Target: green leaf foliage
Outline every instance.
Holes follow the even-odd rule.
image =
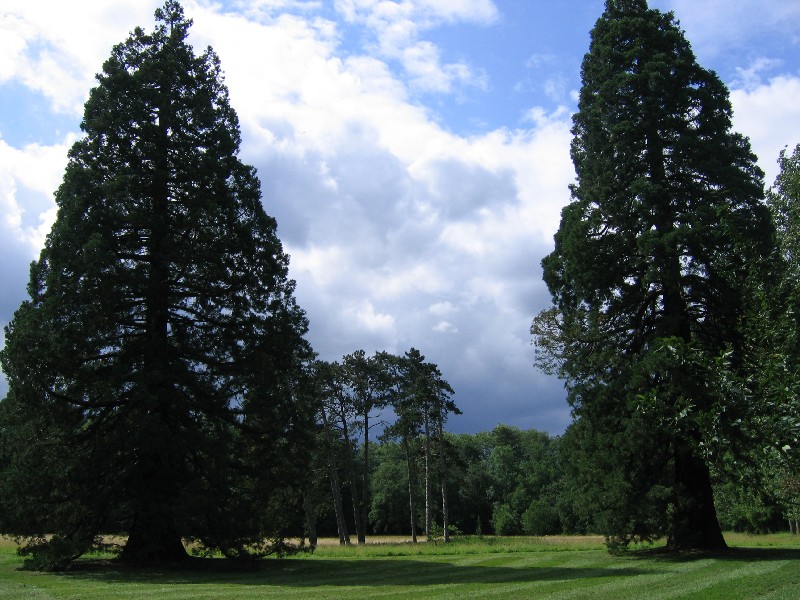
[[[770,439],[772,443],[771,451],[760,456],[765,479],[770,483],[772,494],[784,508],[785,513],[793,519],[796,530],[800,511],[800,389],[800,355],[797,350],[800,339],[800,313],[797,308],[800,301],[800,144],[789,154],[786,149],[781,151],[778,161],[780,169],[773,186],[768,190],[767,199],[777,233],[777,243],[781,260],[775,263],[783,269],[775,269],[774,276],[778,283],[763,294],[761,340],[760,348],[762,368],[758,378],[761,394],[771,400]],[[769,323],[769,327],[764,327],[762,323]]]
[[[29,295],[7,328],[1,363],[10,383],[8,396],[0,405],[0,495],[2,530],[29,537],[28,550],[46,566],[58,567],[95,546],[100,532],[124,532],[130,536],[121,556],[136,561],[176,560],[185,556],[182,538],[233,557],[246,556],[246,547],[278,533],[287,501],[278,490],[297,477],[303,458],[303,432],[312,416],[296,394],[301,364],[310,351],[303,337],[308,323],[293,299],[294,283],[288,279],[288,259],[276,234],[276,222],[263,211],[255,169],[239,161],[240,130],[224,84],[219,60],[210,48],[197,56],[186,41],[191,24],[176,1],[170,0],[156,12],[156,29],[150,34],[137,27],[126,41],[114,47],[85,106],[82,138],[70,149],[68,166],[56,195],[58,216],[40,257],[31,267]],[[46,544],[39,535],[54,534]]]

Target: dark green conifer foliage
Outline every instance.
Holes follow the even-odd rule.
[[[274,490],[293,477],[305,426],[313,415],[295,401],[294,384],[309,349],[303,338],[308,323],[293,299],[294,283],[288,279],[288,259],[276,234],[276,222],[263,211],[255,169],[237,159],[241,135],[216,56],[210,48],[197,57],[186,41],[191,22],[176,1],[170,0],[156,14],[157,26],[152,34],[136,28],[125,42],[115,46],[84,109],[83,138],[72,147],[65,175],[56,195],[59,214],[38,261],[32,264],[29,295],[7,329],[1,364],[9,380],[9,395],[0,405],[0,519],[4,531],[28,535],[27,548],[42,566],[59,567],[92,548],[103,530],[130,534],[121,557],[136,561],[169,561],[186,557],[181,539],[194,539],[229,556],[242,556],[245,545],[269,537],[281,516],[266,514]]]
[[[532,326],[542,365],[564,378],[579,427],[571,439],[583,447],[575,455],[598,520],[613,542],[667,535],[671,546],[680,548],[721,547],[725,544],[715,515],[708,464],[731,438],[737,420],[748,419],[748,403],[740,375],[748,362],[742,322],[748,314],[746,285],[771,249],[772,229],[764,202],[762,176],[746,139],[731,131],[731,109],[726,88],[714,73],[700,67],[673,15],[649,9],[645,0],[609,0],[592,33],[590,48],[583,61],[579,111],[575,114],[571,152],[577,175],[570,204],[564,208],[553,252],[543,260],[544,276],[555,306],[539,315]]]

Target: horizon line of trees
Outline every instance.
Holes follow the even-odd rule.
[[[444,477],[450,491],[447,508],[450,535],[603,535],[602,513],[582,493],[580,476],[575,467],[576,446],[571,438],[578,432],[569,427],[563,435],[553,435],[533,429],[526,430],[501,424],[488,431],[471,434],[445,433],[436,450],[447,462],[448,470],[436,472],[435,478]],[[426,521],[424,480],[408,474],[423,471],[425,459],[423,435],[410,441],[413,470],[408,469],[409,450],[406,444],[389,436],[379,436],[369,453],[369,509],[365,535],[402,535],[412,538],[414,527],[420,528]],[[714,471],[712,479],[720,526],[725,531],[769,533],[787,530],[797,534],[800,503],[800,478],[773,464],[767,488],[762,490],[732,479],[722,472]],[[306,499],[311,501],[315,517],[315,534],[320,537],[339,537],[340,544],[350,543],[349,538],[343,536],[336,516],[335,497],[331,492],[328,456],[326,449],[321,451],[322,460],[315,463],[313,485],[306,490]],[[443,505],[437,504],[433,510],[432,526],[426,539],[445,539]],[[348,469],[340,459],[337,470],[344,504],[356,504],[350,494]],[[314,542],[307,519],[296,524],[295,534],[306,535]],[[364,458],[363,445],[359,444],[349,456],[362,465]],[[409,490],[415,500],[414,521],[409,523]],[[349,531],[356,532],[353,521],[348,519]]]

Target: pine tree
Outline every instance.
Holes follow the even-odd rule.
[[[731,107],[725,86],[714,73],[700,67],[673,15],[649,9],[645,0],[607,0],[604,12],[593,29],[590,48],[583,61],[579,109],[574,118],[571,152],[577,175],[570,204],[564,208],[553,252],[543,260],[544,276],[555,306],[539,315],[532,328],[540,353],[539,363],[564,377],[580,431],[582,472],[596,501],[602,528],[613,542],[667,535],[672,548],[724,547],[725,543],[715,513],[708,463],[720,452],[735,421],[749,418],[747,393],[742,374],[749,363],[742,323],[749,313],[747,287],[771,250],[772,229],[764,203],[762,176],[746,139],[731,131]]]
[[[274,491],[296,471],[304,429],[314,415],[295,400],[300,364],[308,355],[306,318],[293,299],[293,282],[288,279],[288,259],[276,234],[276,222],[263,211],[256,171],[237,158],[241,135],[216,56],[210,48],[197,57],[186,41],[191,24],[176,1],[169,0],[156,13],[157,26],[151,34],[137,27],[126,41],[114,47],[84,108],[83,137],[70,149],[68,166],[56,197],[58,216],[38,261],[32,264],[29,295],[7,328],[1,363],[9,381],[9,393],[0,406],[0,500],[4,530],[28,536],[27,548],[42,566],[59,567],[95,546],[102,531],[121,531],[129,534],[121,557],[135,561],[173,561],[187,556],[181,539],[191,539],[231,556],[242,556],[248,544],[263,540],[280,517],[264,514]]]
[[[361,492],[358,502],[356,519],[359,523],[356,528],[359,546],[365,544],[370,502],[369,496],[370,488],[370,433],[372,426],[370,420],[374,412],[387,406],[390,382],[383,361],[385,356],[379,353],[368,357],[362,349],[342,357],[342,372],[344,376],[345,391],[360,420],[362,447]]]
[[[418,540],[417,527],[416,489],[417,485],[416,466],[418,450],[417,441],[423,429],[423,418],[415,383],[414,372],[421,367],[423,358],[419,352],[413,348],[402,357],[386,354],[383,362],[389,374],[390,387],[389,402],[395,415],[395,421],[386,427],[382,435],[383,440],[398,440],[404,454],[405,464],[406,489],[408,500],[408,513],[412,542],[416,544]]]

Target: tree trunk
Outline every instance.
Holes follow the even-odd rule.
[[[338,478],[338,474],[334,464],[329,464],[330,474],[330,481],[334,504],[334,508],[340,545],[350,545],[350,540],[343,509],[343,504],[340,483]]]
[[[447,493],[446,463],[443,425],[444,420],[440,414],[438,426],[439,448],[439,460],[441,483],[442,509],[443,517],[443,534],[445,543],[450,543],[449,528],[449,511]]]
[[[424,454],[425,474],[425,535],[430,540],[432,533],[432,510],[430,460],[431,449],[430,448],[430,419],[427,411],[424,418],[425,440]]]
[[[349,436],[349,432],[347,424],[347,418],[345,412],[340,410],[340,421],[342,425],[343,441],[348,458],[346,462],[347,466],[347,472],[350,483],[351,495],[357,539],[362,543],[360,540],[364,537],[361,528],[360,512],[359,509],[360,504],[356,481],[354,464],[353,449]]]
[[[668,546],[675,549],[722,549],[727,547],[716,515],[709,469],[704,460],[695,454],[689,439],[678,437],[674,442],[675,505],[668,542]],[[681,256],[674,237],[676,216],[669,196],[665,191],[666,173],[663,143],[658,132],[654,131],[647,135],[647,153],[651,178],[657,184],[664,184],[658,197],[652,198],[654,206],[654,225],[660,237],[653,258],[660,272],[663,303],[662,320],[659,333],[665,337],[676,337],[688,344],[692,341],[691,318],[682,283],[685,279],[682,271]],[[674,369],[669,376],[677,387],[687,389],[684,372]],[[703,398],[694,398],[700,405]]]
[[[443,517],[443,529],[444,543],[450,543],[449,526],[449,513],[447,493],[447,488],[445,479],[443,477],[441,484],[442,503]]]
[[[169,365],[174,355],[169,343],[170,270],[171,262],[170,249],[169,176],[170,167],[168,152],[171,109],[167,98],[162,98],[158,117],[159,145],[156,154],[151,184],[152,206],[150,216],[150,232],[147,248],[150,267],[147,280],[145,328],[148,350],[145,357],[143,393],[138,396],[138,419],[132,425],[138,429],[132,432],[142,443],[137,444],[132,458],[134,474],[133,487],[135,510],[127,542],[119,558],[125,561],[141,563],[158,563],[184,560],[188,557],[176,527],[173,508],[178,492],[176,479],[180,472],[181,457],[176,455],[175,429],[170,427],[170,421],[177,420],[171,403],[173,390]]]
[[[367,510],[369,494],[369,410],[367,408],[364,413],[364,457],[362,477],[362,490],[359,515],[360,523],[360,530],[358,538],[358,544],[363,546],[366,542],[367,514]],[[369,404],[365,402],[365,407]]]
[[[675,512],[672,518],[671,530],[668,540],[668,547],[679,550],[690,549],[704,549],[715,550],[727,548],[717,516],[714,504],[710,473],[708,467],[700,457],[696,456],[688,444],[682,441],[676,443],[675,456],[675,478],[676,492]]]
[[[312,547],[316,547],[318,540],[316,522],[316,514],[311,497],[310,486],[307,487],[303,495],[303,507],[306,519],[308,538]]]
[[[349,545],[350,541],[344,514],[341,487],[338,474],[338,468],[336,462],[328,421],[327,414],[324,407],[320,408],[327,446],[330,450],[327,457],[327,461],[336,522],[340,545]]]
[[[354,517],[355,523],[356,533],[358,544],[364,544],[365,537],[361,528],[360,511],[359,512],[360,502],[356,482],[354,469],[350,466],[350,483]]]
[[[364,536],[361,528],[360,511],[359,509],[360,505],[359,495],[357,487],[354,464],[354,459],[352,456],[352,448],[346,430],[345,433],[345,442],[348,448],[347,452],[351,454],[347,462],[353,508],[355,526],[358,543],[362,543],[361,540]]]
[[[414,480],[413,475],[413,465],[408,438],[405,434],[403,437],[403,445],[405,452],[407,465],[408,487],[411,531],[412,542],[416,544],[417,542],[417,534],[415,512],[415,506],[413,488],[413,484]]]
[[[156,507],[148,511],[143,511],[136,515],[129,533],[127,542],[120,556],[121,561],[133,563],[173,563],[186,560],[188,556],[175,527],[174,518],[170,509],[166,508]]]

